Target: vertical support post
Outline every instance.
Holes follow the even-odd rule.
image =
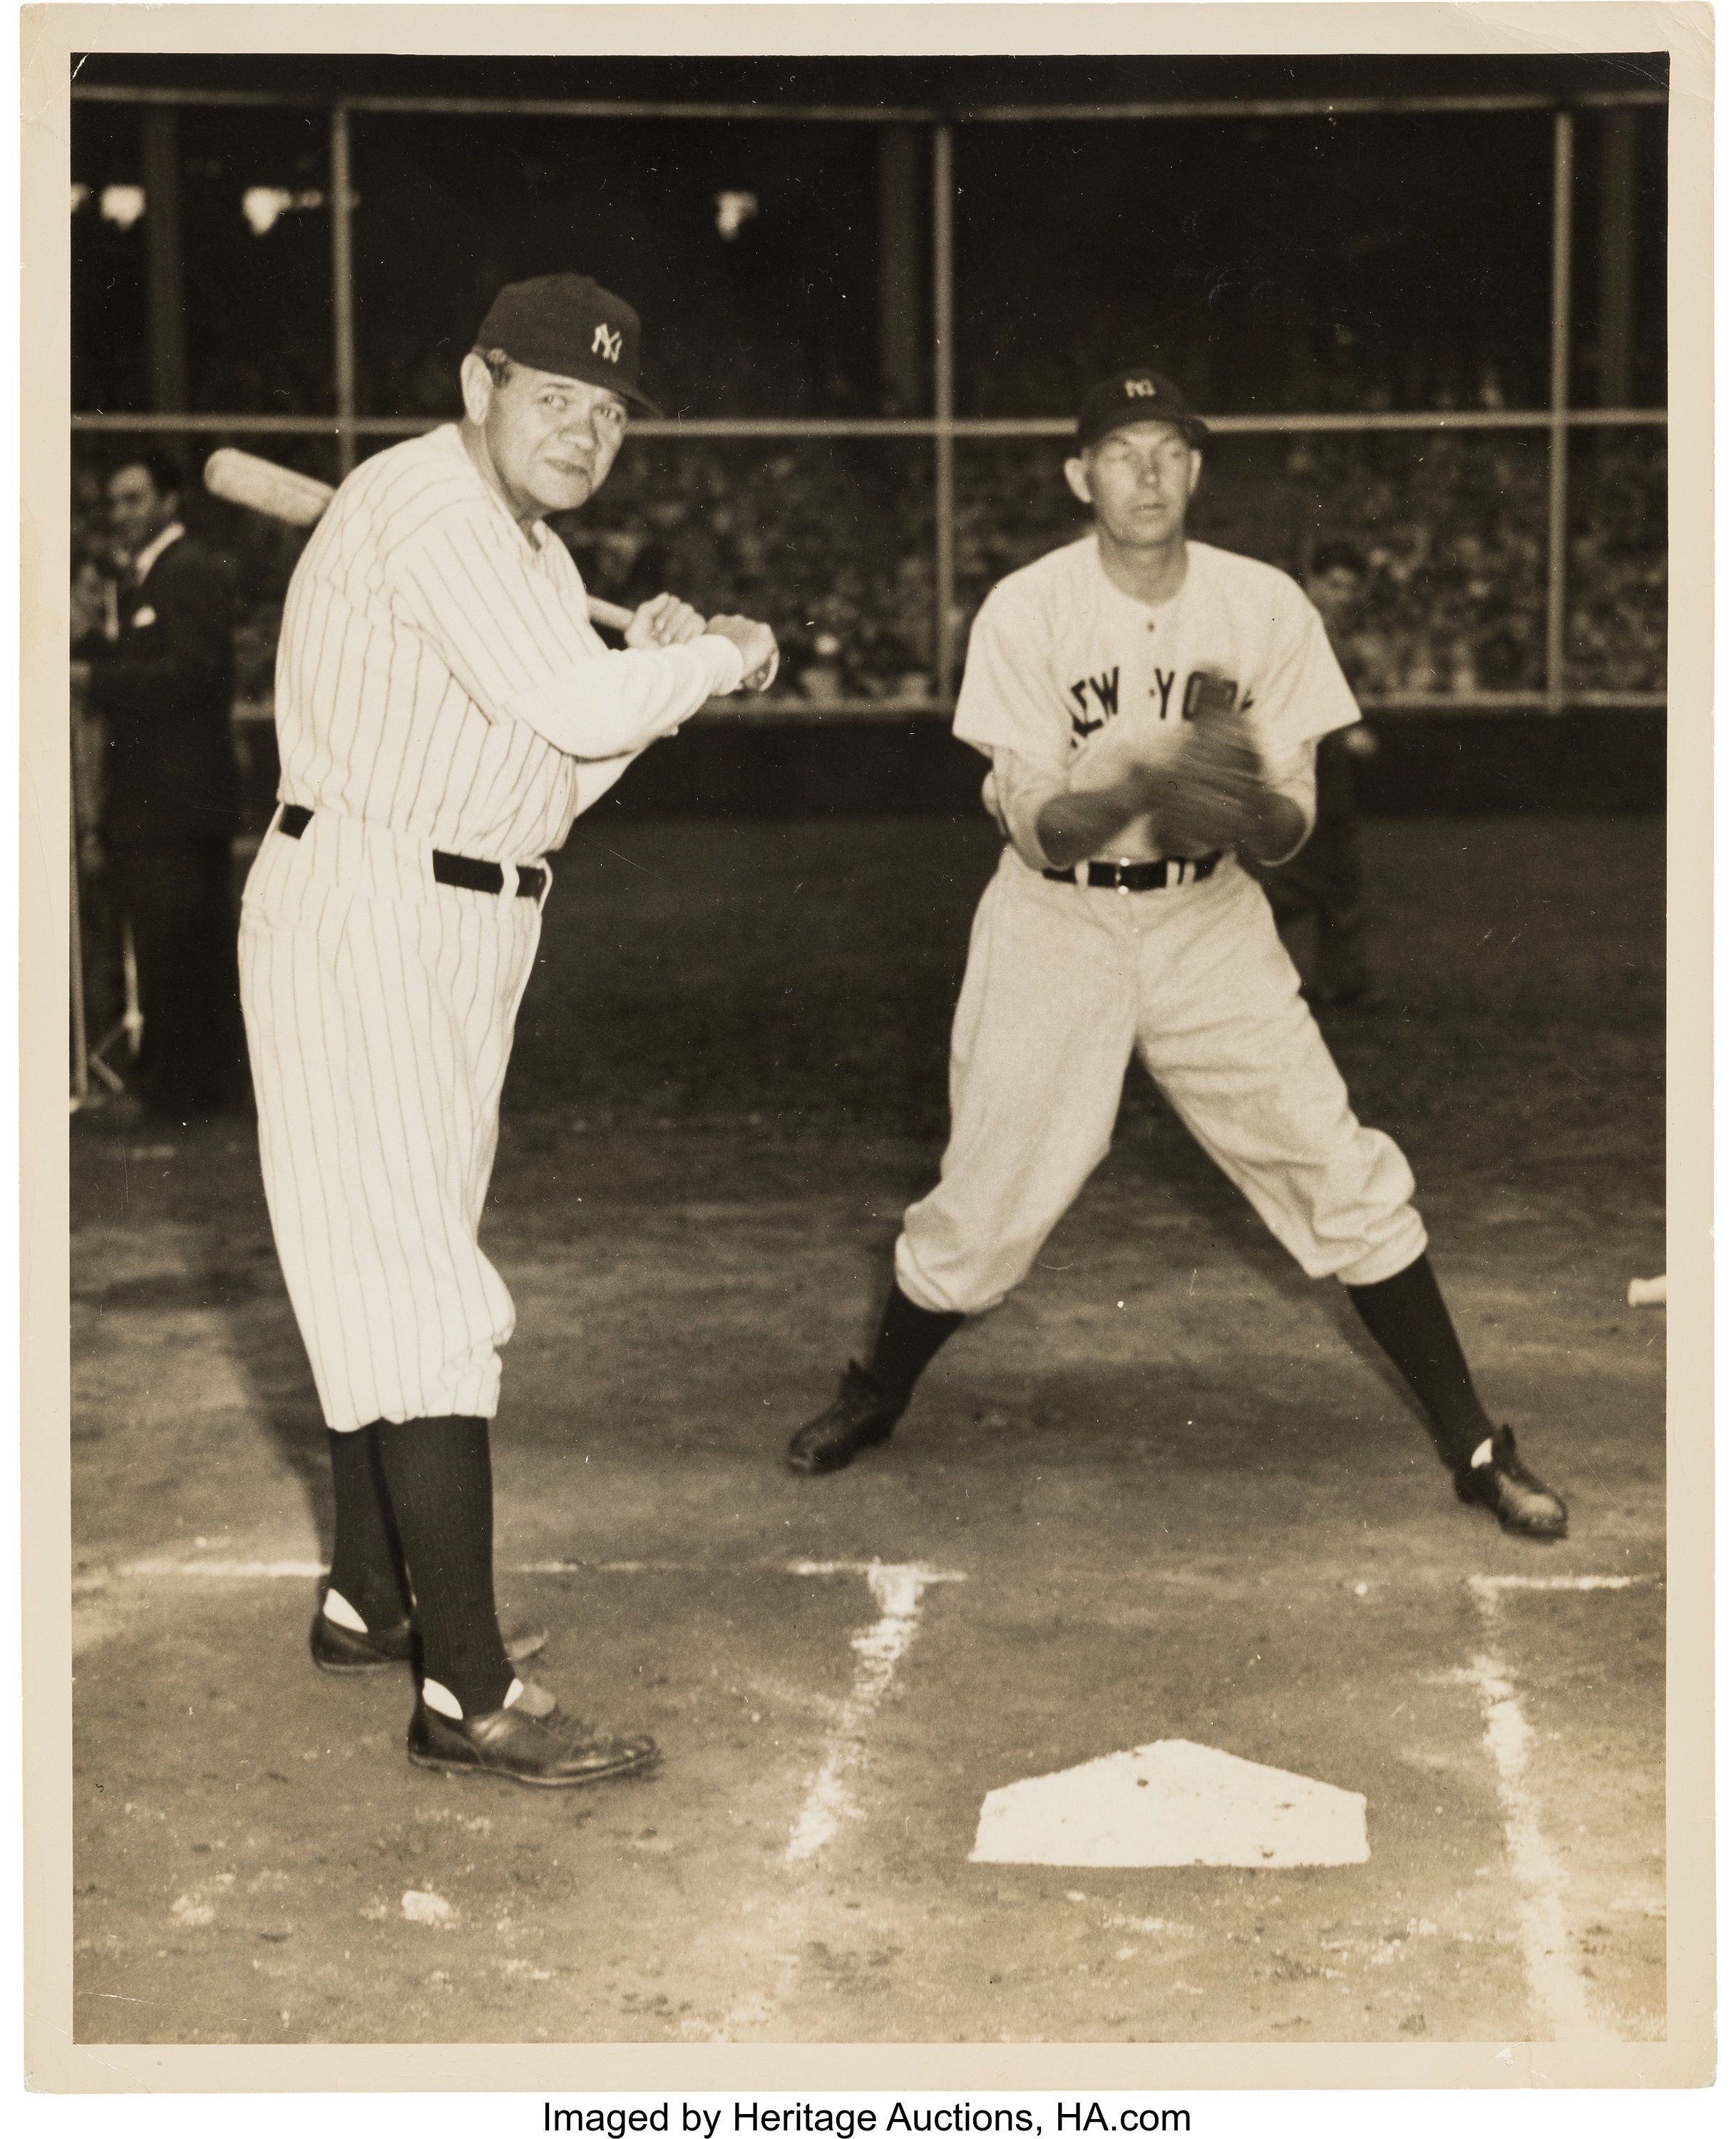
[[[1600,216],[1598,287],[1601,402],[1607,409],[1634,406],[1633,362],[1635,300],[1637,115],[1631,107],[1615,106],[1602,113],[1600,165]]]
[[[1571,385],[1572,193],[1574,154],[1574,114],[1564,108],[1555,114],[1551,340],[1550,414],[1545,661],[1545,688],[1549,713],[1561,713],[1566,703],[1566,628],[1568,550],[1569,406]]]
[[[880,376],[884,413],[902,416],[917,411],[921,391],[918,267],[918,129],[907,125],[888,124],[880,129],[878,145],[878,277]]]
[[[330,136],[330,190],[331,213],[335,392],[339,424],[338,452],[340,481],[351,472],[355,463],[356,374],[355,339],[350,111],[343,104],[335,104],[331,110]]]
[[[142,157],[144,193],[149,346],[152,407],[159,414],[185,413],[188,404],[188,373],[177,110],[169,105],[147,106],[142,116]]]
[[[953,233],[954,195],[951,130],[943,122],[935,127],[933,149],[933,252],[935,352],[936,676],[939,698],[951,702],[955,673],[952,641],[955,567],[955,507]]]
[[[69,903],[70,918],[69,967],[71,1060],[71,1099],[74,1111],[89,1098],[89,1053],[83,963],[80,854],[81,836],[77,806],[77,768],[75,761],[73,779],[71,783]],[[75,737],[79,712],[76,702],[73,708]]]

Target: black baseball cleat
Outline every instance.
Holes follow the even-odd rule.
[[[908,1395],[894,1398],[864,1369],[853,1360],[840,1381],[838,1396],[827,1410],[798,1430],[788,1446],[785,1460],[789,1468],[804,1475],[819,1475],[845,1468],[860,1450],[885,1442],[908,1403]]]
[[[459,1719],[448,1718],[418,1698],[408,1732],[408,1755],[413,1765],[449,1773],[491,1775],[533,1787],[571,1788],[642,1772],[656,1762],[658,1749],[648,1735],[610,1736],[563,1712],[542,1688],[526,1686],[513,1706]],[[533,1703],[543,1712],[530,1713]]]
[[[415,1637],[413,1622],[408,1618],[381,1629],[355,1630],[345,1627],[325,1615],[322,1603],[310,1628],[310,1650],[315,1665],[324,1672],[343,1676],[413,1662]],[[547,1642],[547,1629],[525,1621],[513,1621],[501,1629],[506,1661],[516,1666],[538,1654]]]
[[[1455,1489],[1461,1501],[1487,1507],[1494,1513],[1504,1531],[1542,1541],[1553,1541],[1567,1534],[1567,1510],[1562,1498],[1518,1461],[1512,1428],[1503,1425],[1492,1437],[1491,1461],[1478,1466],[1468,1464],[1455,1473]]]

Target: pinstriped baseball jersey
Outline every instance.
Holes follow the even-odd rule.
[[[709,634],[685,646],[611,653],[589,624],[582,581],[563,544],[539,524],[528,538],[449,428],[379,454],[346,480],[302,554],[286,604],[276,676],[281,799],[313,814],[274,820],[250,873],[243,902],[239,957],[267,1201],[281,1262],[328,1425],[349,1432],[376,1420],[494,1414],[513,1305],[477,1236],[496,1143],[500,1100],[518,1006],[535,960],[542,898],[518,896],[520,864],[536,863],[648,742],[742,678],[740,653]],[[497,892],[436,881],[436,853],[503,865]]]
[[[421,835],[433,847],[505,863],[530,861],[563,844],[575,815],[596,800],[646,745],[741,678],[741,654],[726,639],[708,634],[683,648],[610,653],[589,623],[583,581],[564,543],[541,525],[528,538],[472,463],[456,427],[447,426],[373,457],[347,479],[312,535],[291,582],[279,643],[276,694],[283,800]]]

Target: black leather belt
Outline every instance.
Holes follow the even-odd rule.
[[[438,884],[498,895],[505,882],[501,864],[435,850],[431,855],[433,876]],[[517,864],[516,897],[540,898],[547,880],[547,871],[537,866]],[[303,805],[283,805],[277,828],[292,839],[300,839],[314,813]]]
[[[1169,858],[1142,863],[1112,863],[1093,860],[1088,864],[1086,881],[1089,887],[1136,892],[1166,888],[1209,879],[1223,857],[1222,849],[1196,858]],[[1054,882],[1077,884],[1076,868],[1051,868],[1043,870],[1044,877]]]

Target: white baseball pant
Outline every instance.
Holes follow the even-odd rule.
[[[497,1409],[501,1348],[515,1327],[511,1299],[477,1240],[497,1143],[499,1105],[518,1006],[535,960],[542,899],[514,895],[517,872],[509,865],[499,894],[435,884],[428,844],[409,835],[320,811],[296,840],[274,828],[267,834],[244,891],[239,947],[242,993],[257,1097],[263,1177],[276,1244],[327,1425],[345,1432],[375,1421],[456,1415],[491,1417]]]
[[[935,1190],[908,1209],[896,1251],[897,1281],[913,1302],[932,1311],[979,1314],[999,1304],[1024,1278],[1042,1245],[1108,1150],[1130,1055],[1134,1050],[1189,1129],[1310,1275],[1368,1285],[1397,1274],[1426,1247],[1410,1167],[1393,1141],[1355,1118],[1343,1081],[1306,1006],[1262,893],[1232,859],[1221,862],[1205,883],[1134,893],[1049,881],[1007,848],[978,908],[951,1038],[951,1134]]]

